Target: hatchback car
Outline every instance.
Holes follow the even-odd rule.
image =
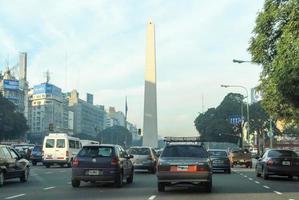
[[[209,149],[208,151],[210,155],[210,157],[212,161],[212,166],[213,170],[222,170],[227,173],[231,173],[231,165],[230,160],[226,151],[225,150],[217,149]]]
[[[299,176],[299,158],[297,154],[293,151],[289,150],[272,149],[268,149],[260,159],[259,157],[256,166],[256,176],[258,177],[263,176],[264,179],[268,179],[270,175],[288,176],[288,178],[292,179],[294,175],[295,176]]]
[[[145,169],[152,173],[156,173],[157,156],[153,148],[149,147],[132,147],[127,150],[128,154],[133,155],[134,157],[132,160],[134,167],[134,169]]]
[[[208,152],[206,150],[203,146],[196,144],[168,144],[164,149],[158,161],[157,170],[158,187],[158,191],[161,192],[165,191],[165,186],[177,185],[181,185],[186,186],[186,185],[199,186],[205,186],[207,192],[211,192],[212,188],[212,167]]]
[[[8,146],[4,145],[0,145],[0,186],[4,185],[4,180],[8,179],[19,178],[21,182],[27,182],[29,176],[30,168],[30,164],[28,160],[24,159],[18,154],[16,150]]]
[[[114,145],[102,144],[100,145],[87,145],[83,147],[75,158],[72,163],[72,187],[79,187],[81,181],[90,182],[95,183],[93,182],[113,183],[117,187],[121,187],[123,184],[123,179],[126,179],[126,183],[132,183],[134,174],[134,167],[130,159],[134,157],[127,154],[125,150],[119,145]]]

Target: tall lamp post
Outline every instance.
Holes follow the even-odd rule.
[[[250,124],[249,109],[249,96],[247,88],[241,85],[221,85],[221,87],[227,88],[231,87],[240,88],[244,89],[246,91],[247,105],[246,103],[247,113],[247,134],[248,132],[247,136],[247,138],[250,132]],[[242,136],[242,148],[243,146],[243,135]],[[242,133],[243,134],[243,130]]]

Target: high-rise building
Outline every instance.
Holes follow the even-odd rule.
[[[154,23],[150,20],[148,24],[147,31],[147,38],[146,55],[145,78],[145,82],[144,105],[144,110],[143,133],[144,131],[143,140],[143,145],[147,146],[156,147],[158,146],[158,138],[157,115],[157,106],[156,83],[156,58],[155,53],[156,55],[155,48],[155,28]]]

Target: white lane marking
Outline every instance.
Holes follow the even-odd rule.
[[[9,196],[11,197],[7,197],[4,199],[11,199],[23,196],[27,195],[25,194],[18,194],[20,195]]]
[[[245,175],[244,175],[245,178],[249,177]]]
[[[30,176],[37,176],[39,174],[30,174]]]
[[[72,182],[68,182],[66,183],[70,185],[71,183]]]
[[[147,199],[149,200],[153,200],[157,197],[154,195],[152,195],[152,196]]]
[[[263,187],[267,189],[269,189],[271,188],[265,185]]]
[[[44,188],[42,189],[47,190],[53,189],[56,187],[54,186],[50,187]]]
[[[45,172],[45,174],[53,174],[53,172]]]
[[[277,191],[272,191],[275,193],[279,195],[282,195],[282,193]]]
[[[288,199],[291,200],[296,200],[294,199]]]
[[[240,175],[243,175],[243,173],[240,173]]]
[[[60,170],[62,171],[58,171],[61,173],[67,172],[64,170]]]
[[[250,178],[248,179],[251,181],[254,179]]]
[[[260,182],[259,181],[255,181],[256,184],[260,184]]]

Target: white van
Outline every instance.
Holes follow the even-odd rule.
[[[80,140],[82,147],[86,146],[87,145],[94,144],[98,145],[101,143],[99,141],[89,140]]]
[[[73,159],[77,154],[81,148],[80,138],[72,137],[70,136],[65,133],[51,133],[47,136],[45,136],[43,144],[43,164],[48,168],[52,165],[57,164],[63,167],[66,163],[68,167],[71,167],[71,163]]]

